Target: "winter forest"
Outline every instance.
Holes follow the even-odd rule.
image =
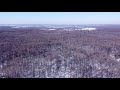
[[[65,26],[50,26],[52,25],[46,26],[36,27],[14,26],[2,26],[1,24],[0,29],[0,78],[120,78],[120,25],[108,25],[76,26],[71,26],[73,25],[68,26],[64,25]]]

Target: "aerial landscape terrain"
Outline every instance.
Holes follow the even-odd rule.
[[[120,78],[120,12],[0,12],[0,78]]]
[[[118,24],[102,24],[70,25],[51,25],[47,24],[43,25],[31,24],[4,24],[6,25],[2,24],[0,26],[0,78],[119,78],[120,76],[120,25]]]

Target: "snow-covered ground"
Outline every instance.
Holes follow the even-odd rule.
[[[48,29],[51,30],[57,30],[53,28],[54,29]]]
[[[80,30],[78,31],[84,30],[93,31],[91,30],[96,30],[96,28],[90,28],[86,27],[88,28],[83,28],[71,29],[63,29],[66,31],[71,31]]]
[[[115,58],[115,55],[114,54],[110,54],[110,56],[112,59],[117,61],[118,63],[120,60],[120,58]]]
[[[87,30],[91,31],[92,30],[96,30],[96,28],[90,28],[86,27],[88,28],[83,28],[80,30]]]
[[[9,26],[13,28],[28,28],[32,27],[43,28],[44,29],[45,28],[47,30],[57,30],[58,28],[62,30],[69,31],[71,31],[80,30],[78,31],[85,30],[91,31],[94,30],[98,29],[94,27],[96,26],[94,25],[49,25],[35,24],[0,24],[0,26]]]

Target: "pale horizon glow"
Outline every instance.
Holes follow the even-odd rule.
[[[120,24],[120,12],[0,12],[0,24]]]

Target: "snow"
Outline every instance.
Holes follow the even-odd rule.
[[[55,29],[48,29],[51,30],[57,30]]]
[[[72,31],[74,30],[68,29],[63,29],[66,31]]]
[[[67,71],[68,70],[59,72],[58,79],[59,77],[66,78],[70,78],[71,76],[71,72],[69,70]]]
[[[120,58],[119,58],[115,60],[117,60],[119,63],[120,59]]]
[[[110,54],[110,56],[112,59],[116,59],[115,58],[113,54]]]
[[[80,29],[74,29],[77,30],[82,30]]]
[[[115,54],[110,54],[110,57],[115,60],[119,62],[120,60],[120,58],[116,59],[114,55]]]
[[[97,69],[101,69],[100,65],[96,63],[95,66]]]
[[[86,27],[88,28],[83,28],[80,30],[87,30],[91,31],[92,30],[96,30],[96,28],[90,28]]]
[[[80,30],[78,31],[85,30],[90,30],[88,31],[96,30],[96,28],[91,28],[85,27],[87,28],[81,28],[69,29],[63,29],[66,31],[71,31]]]

